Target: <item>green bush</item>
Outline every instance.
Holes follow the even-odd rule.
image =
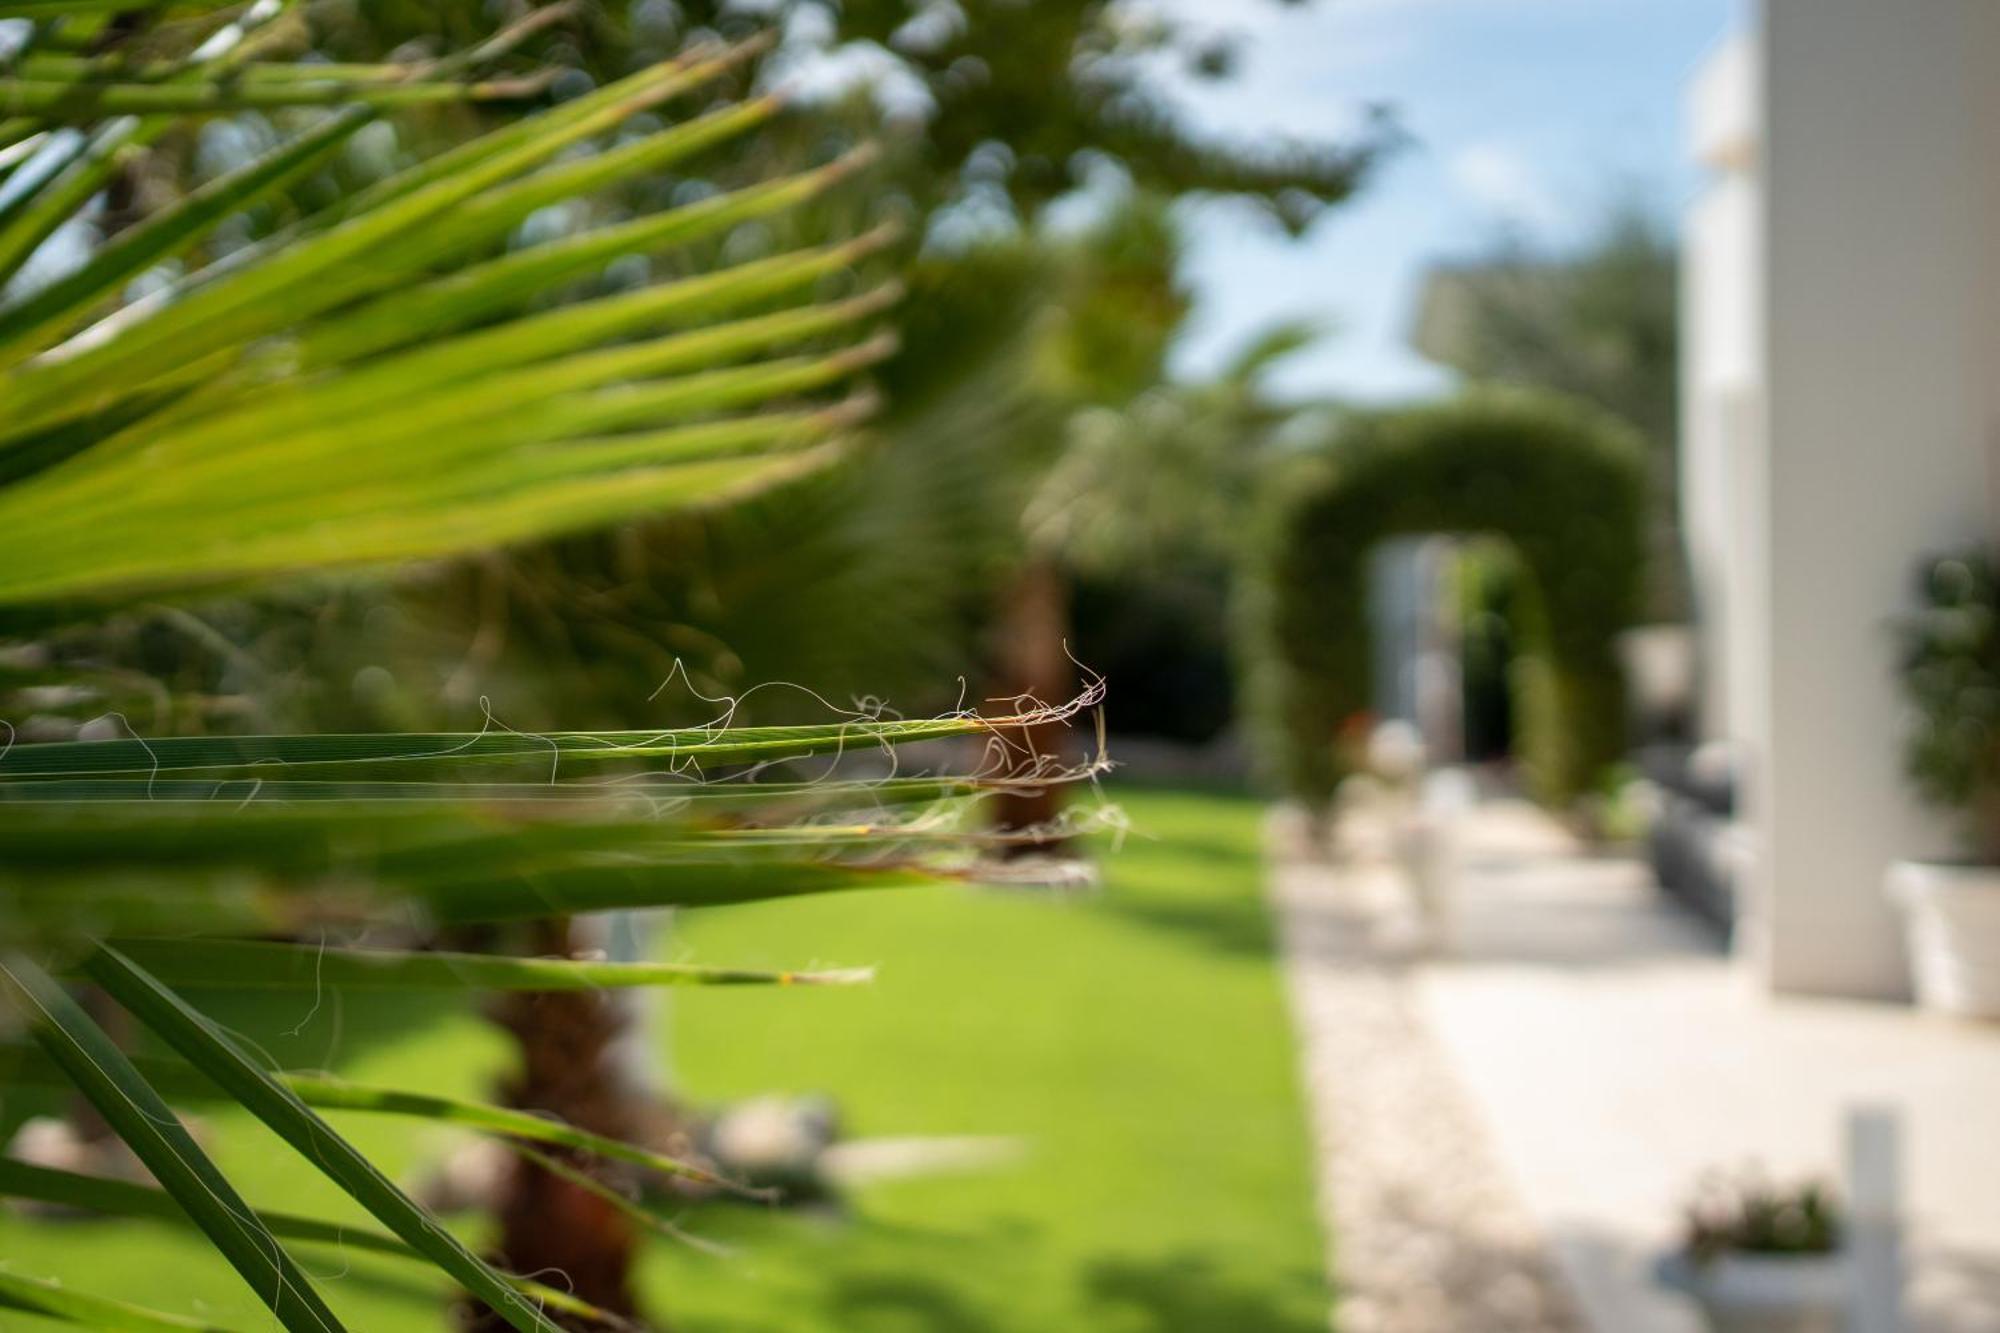
[[[1905,753],[1907,771],[1924,800],[1961,816],[1968,843],[1988,858],[2000,853],[2000,724],[2000,584],[1990,552],[1978,549],[1926,561],[1920,572],[1922,607],[1903,626],[1902,682],[1915,714]]]
[[[1273,478],[1245,585],[1242,634],[1248,702],[1272,774],[1293,794],[1318,802],[1327,799],[1346,772],[1334,741],[1369,707],[1371,679],[1365,612],[1367,556],[1379,541],[1401,535],[1432,533],[1491,534],[1508,540],[1524,566],[1520,634],[1534,664],[1517,686],[1522,756],[1538,794],[1553,801],[1575,795],[1623,751],[1625,711],[1615,638],[1634,618],[1643,567],[1643,451],[1629,429],[1588,407],[1541,392],[1484,390],[1441,405],[1349,416]]]

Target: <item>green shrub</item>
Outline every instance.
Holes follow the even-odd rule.
[[[1272,775],[1296,796],[1324,802],[1346,772],[1334,739],[1369,707],[1371,688],[1365,578],[1369,553],[1380,541],[1402,534],[1448,533],[1495,535],[1511,543],[1523,566],[1521,632],[1533,664],[1517,687],[1522,756],[1538,794],[1555,801],[1575,795],[1624,750],[1625,704],[1614,639],[1634,618],[1643,567],[1643,452],[1630,431],[1601,413],[1551,394],[1522,391],[1479,391],[1443,405],[1350,416],[1273,479],[1241,606],[1248,701]]]
[[[1901,679],[1914,716],[1904,755],[1908,772],[1923,799],[1959,817],[1968,843],[1987,859],[2000,855],[2000,715],[2000,584],[1991,554],[1982,548],[1928,560],[1919,572],[1922,608],[1904,623]]]

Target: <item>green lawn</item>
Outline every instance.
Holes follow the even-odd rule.
[[[682,1222],[739,1248],[732,1260],[656,1245],[644,1269],[646,1295],[680,1333],[933,1333],[1070,1330],[1122,1333],[1321,1333],[1327,1306],[1293,1058],[1259,895],[1256,805],[1233,798],[1128,791],[1119,795],[1137,830],[1107,863],[1104,892],[1064,900],[1013,892],[900,891],[733,909],[685,917],[674,946],[700,959],[760,964],[878,963],[879,982],[859,990],[676,994],[664,1033],[676,1079],[705,1101],[770,1090],[834,1093],[853,1135],[1019,1135],[1028,1155],[1005,1168],[870,1186],[841,1214],[769,1213],[739,1206],[708,1207]],[[113,1280],[131,1298],[240,1316],[232,1278],[190,1243],[138,1226],[47,1226],[0,1220],[0,1256],[22,1271]],[[498,1057],[498,1042],[467,1014],[357,1014],[339,1015],[342,1066],[352,1077],[471,1088]],[[329,1186],[293,1180],[234,1121],[216,1120],[216,1138],[253,1199],[332,1211]],[[384,1278],[396,1270],[357,1263],[330,1288],[361,1331],[436,1327]],[[336,1016],[321,1011],[286,1045],[323,1064]],[[406,1167],[430,1142],[396,1148],[402,1127],[350,1120]],[[288,1028],[305,1014],[291,997],[257,1028]],[[316,1256],[318,1273],[341,1269],[337,1256]]]

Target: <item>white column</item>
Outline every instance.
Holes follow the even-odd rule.
[[[1907,988],[1897,921],[1881,894],[1882,872],[1892,858],[1947,850],[1943,824],[1918,808],[1901,773],[1902,711],[1894,670],[1893,620],[1910,606],[1914,564],[1922,554],[1979,539],[1989,529],[1987,444],[2000,420],[2000,208],[2000,5],[1990,0],[1765,0],[1762,32],[1765,429],[1763,476],[1767,562],[1743,572],[1768,599],[1768,654],[1756,676],[1748,811],[1763,847],[1757,894],[1770,983],[1781,989],[1892,997]]]
[[[1743,741],[1749,733],[1744,676],[1755,612],[1742,572],[1764,517],[1744,490],[1746,461],[1761,458],[1761,204],[1758,178],[1760,95],[1754,36],[1740,31],[1710,55],[1689,88],[1687,114],[1691,154],[1705,173],[1704,185],[1683,219],[1681,281],[1681,399],[1680,496],[1699,626],[1698,734],[1702,740]]]

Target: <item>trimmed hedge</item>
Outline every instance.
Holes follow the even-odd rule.
[[[1243,592],[1243,676],[1264,759],[1288,792],[1322,804],[1347,772],[1340,737],[1371,699],[1366,574],[1369,551],[1385,538],[1426,533],[1492,533],[1512,543],[1526,574],[1528,611],[1517,630],[1529,657],[1519,686],[1521,753],[1539,796],[1557,802],[1580,792],[1624,751],[1625,705],[1615,639],[1635,619],[1644,569],[1644,446],[1629,428],[1595,409],[1544,391],[1480,390],[1441,405],[1349,416],[1278,472],[1265,504]]]

